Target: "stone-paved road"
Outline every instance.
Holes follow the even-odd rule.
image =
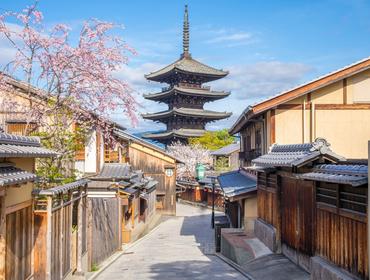
[[[191,206],[178,204],[177,209],[177,216],[169,218],[163,222],[155,229],[121,256],[96,278],[102,280],[129,279],[158,279],[162,280],[169,279],[218,279],[222,280],[235,279],[246,279],[238,272],[217,257],[211,254],[214,249],[214,241],[213,232],[210,226],[210,211],[206,209],[201,209]]]

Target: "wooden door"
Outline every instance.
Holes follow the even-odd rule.
[[[281,242],[302,253],[309,255],[313,255],[314,219],[314,193],[313,182],[297,180],[292,178],[282,177],[281,180],[281,218],[282,222],[281,229]]]

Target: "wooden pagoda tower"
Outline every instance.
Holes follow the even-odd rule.
[[[143,134],[143,137],[167,144],[177,140],[187,142],[188,138],[201,136],[206,132],[205,127],[208,122],[219,120],[230,117],[231,113],[206,110],[203,108],[205,103],[224,98],[228,96],[231,92],[217,91],[212,91],[209,86],[203,86],[202,84],[222,78],[226,76],[228,72],[216,69],[199,62],[193,58],[189,52],[189,31],[188,10],[186,5],[185,7],[184,21],[183,28],[183,52],[178,60],[171,64],[157,71],[151,73],[145,76],[147,80],[163,83],[167,83],[169,86],[158,93],[143,95],[146,99],[164,103],[168,105],[168,110],[160,112],[143,114],[142,118],[164,123],[167,127],[167,130],[163,132]]]

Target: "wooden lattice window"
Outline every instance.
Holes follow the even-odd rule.
[[[322,203],[327,205],[330,206],[335,207],[337,206],[338,194],[338,185],[327,183],[320,183],[320,186],[317,188],[316,193],[316,199],[318,203]]]
[[[357,214],[366,214],[367,208],[367,188],[363,187],[354,187],[347,185],[341,185],[321,182],[316,190],[316,200],[319,205],[335,208],[338,213],[339,209],[341,211],[346,211],[353,212]]]
[[[25,121],[23,122],[19,121],[13,122],[10,121],[6,122],[6,129],[7,133],[14,134],[14,135],[27,136],[31,134],[29,133],[35,132],[37,129],[37,124],[35,123],[28,123]]]
[[[104,145],[104,162],[107,163],[119,163],[119,151],[110,148],[109,145]]]
[[[85,143],[82,141],[78,141],[77,144],[77,149],[75,153],[75,160],[78,161],[84,161],[85,159]],[[75,131],[78,131],[80,125],[76,124],[74,126]]]

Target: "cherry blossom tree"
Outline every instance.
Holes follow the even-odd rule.
[[[195,180],[195,171],[197,163],[203,164],[207,167],[210,167],[212,164],[212,158],[210,154],[210,151],[204,148],[200,144],[188,145],[180,142],[176,142],[167,146],[168,153],[184,163],[178,165],[177,172],[177,178],[187,180]]]
[[[59,24],[47,29],[43,23],[43,13],[37,9],[37,1],[32,5],[19,12],[6,12],[0,16],[0,34],[16,51],[15,57],[5,65],[0,75],[0,87],[3,97],[0,102],[2,107],[8,107],[26,118],[28,123],[35,123],[42,128],[42,137],[50,142],[52,147],[62,154],[69,153],[59,136],[71,128],[73,124],[77,123],[87,128],[94,127],[102,131],[106,138],[110,138],[113,127],[112,123],[106,120],[112,111],[121,112],[129,118],[134,125],[137,121],[136,116],[136,108],[137,104],[134,97],[134,92],[126,82],[116,78],[115,73],[124,65],[128,63],[128,56],[136,52],[126,44],[121,37],[115,35],[114,31],[123,27],[110,22],[93,19],[85,21],[82,26],[77,39],[71,35],[71,28],[63,24]],[[14,97],[14,91],[21,91],[27,98],[29,104],[16,104]],[[14,80],[16,76],[20,81]],[[54,143],[50,140],[55,138]]]

